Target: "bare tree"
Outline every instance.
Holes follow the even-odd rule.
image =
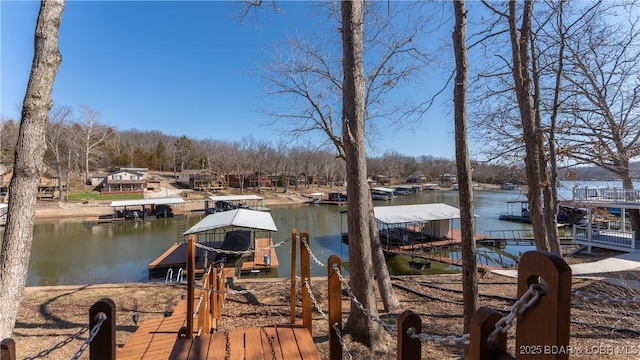
[[[82,153],[84,163],[83,176],[83,187],[89,178],[90,164],[91,157],[106,140],[113,136],[113,131],[108,127],[101,123],[99,113],[87,105],[79,105],[80,122],[74,125],[72,129],[79,140],[78,145]]]
[[[65,106],[53,109],[49,116],[49,120],[45,137],[48,149],[51,153],[53,157],[56,170],[59,181],[59,201],[61,201],[63,192],[62,171],[62,164],[64,160],[62,152],[66,148],[68,153],[71,145],[70,137],[69,126],[71,120],[72,112],[71,108]],[[67,179],[67,187],[69,185]]]
[[[21,125],[15,152],[14,174],[10,184],[7,224],[0,251],[0,338],[11,338],[26,281],[26,277],[32,244],[37,189],[40,177],[44,170],[43,159],[46,146],[45,135],[49,110],[52,106],[51,95],[55,78],[61,61],[58,45],[58,35],[65,2],[61,0],[42,1],[36,25],[34,55],[29,81],[23,103]]]
[[[469,332],[471,319],[478,308],[478,280],[476,254],[474,206],[472,183],[472,172],[468,147],[467,124],[467,94],[469,70],[467,44],[466,45],[467,12],[464,0],[453,1],[455,17],[455,26],[453,34],[453,40],[456,63],[456,71],[454,91],[454,106],[455,138],[457,173],[459,187],[461,235],[462,239],[462,253],[463,305],[464,333]]]
[[[374,274],[370,236],[373,213],[372,199],[367,184],[365,138],[365,88],[363,38],[364,22],[362,1],[341,1],[344,80],[342,86],[342,114],[344,151],[347,165],[347,201],[349,242],[350,280],[352,290],[364,307],[370,311],[372,315],[377,316],[375,291],[372,280]],[[385,333],[351,301],[351,309],[345,328],[354,337],[374,349],[383,347]]]
[[[566,56],[566,65],[563,74],[567,85],[562,109],[565,121],[561,125],[559,131],[570,157],[582,163],[592,164],[605,169],[621,178],[624,189],[633,189],[633,173],[630,168],[630,161],[640,155],[640,79],[637,72],[640,67],[640,22],[637,5],[634,1],[626,7],[612,6],[607,2],[599,2],[596,9],[586,14],[582,26],[574,28],[565,38]],[[630,219],[637,236],[640,236],[640,217],[637,210],[630,212]]]

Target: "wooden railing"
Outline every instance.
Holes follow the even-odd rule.
[[[310,265],[310,254],[307,247],[303,242],[310,246],[310,235],[303,231],[300,235],[300,273],[301,283],[300,283],[302,307],[302,326],[308,330],[311,336],[313,333],[312,328],[311,299],[309,289],[305,284],[305,280],[309,287],[311,286]],[[291,288],[290,292],[291,298],[291,308],[290,321],[291,325],[297,324],[297,311],[296,307],[297,299],[297,282],[296,253],[297,229],[292,229],[292,246],[291,251],[292,255],[291,262]]]
[[[201,288],[196,288],[195,283],[195,235],[190,235],[188,240],[187,259],[187,279],[188,284],[187,299],[187,319],[186,330],[183,335],[190,339],[193,337],[194,329],[194,318],[198,318],[198,329],[197,333],[211,334],[213,330],[217,329],[222,313],[226,296],[227,288],[224,276],[224,263],[217,266],[210,262],[201,280]],[[199,298],[197,309],[194,303],[196,290],[202,294]]]
[[[515,359],[531,358],[540,359],[569,359],[569,350],[571,294],[571,269],[559,256],[548,252],[531,251],[524,254],[519,263],[517,296],[520,300],[533,283],[544,284],[545,292],[533,305],[517,316]],[[498,311],[484,307],[476,312],[471,323],[467,359],[478,360],[508,358],[506,351],[506,333],[500,332],[491,340],[489,335],[494,332],[496,325],[503,317]],[[342,308],[341,310],[342,282],[333,266],[340,267],[340,259],[334,255],[328,259],[329,335],[330,359],[342,359],[342,347],[335,327],[342,332]],[[397,330],[397,360],[421,359],[421,339],[406,330],[412,329],[417,334],[421,333],[422,319],[416,314],[407,309],[398,319]]]

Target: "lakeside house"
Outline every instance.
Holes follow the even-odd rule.
[[[54,199],[59,199],[60,195],[59,191],[60,187],[60,179],[56,172],[52,168],[47,168],[45,172],[41,177],[38,185],[37,200]],[[0,203],[7,202],[9,191],[9,185],[13,176],[13,169],[8,170],[0,175]]]

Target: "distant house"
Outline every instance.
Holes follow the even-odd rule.
[[[416,171],[408,176],[406,180],[409,183],[423,183],[427,181],[427,177],[423,175],[420,171]]]
[[[98,188],[97,187],[101,186],[103,182],[105,182],[109,174],[105,172],[96,172],[91,175],[90,184],[94,187]]]
[[[148,177],[149,169],[147,168],[136,168],[130,167],[132,168],[125,167],[121,167],[123,168],[119,168],[119,171],[123,171],[139,173],[140,174],[144,177]]]
[[[108,175],[100,187],[100,193],[143,193],[147,188],[145,174],[133,171],[119,170]]]
[[[452,174],[443,174],[441,177],[440,181],[443,183],[449,183],[453,184],[457,183],[457,179],[456,175]]]
[[[190,173],[189,178],[189,188],[200,191],[219,190],[224,188],[224,178],[219,174],[210,170],[200,170],[196,172]]]
[[[384,185],[390,185],[391,181],[391,180],[388,176],[382,175],[375,175],[374,174],[373,179],[377,184]]]
[[[38,185],[37,199],[55,199],[60,197],[59,191],[60,179],[54,170],[48,168],[42,175]],[[13,174],[13,170],[11,169],[0,175],[0,202],[6,202],[8,198],[9,187]]]

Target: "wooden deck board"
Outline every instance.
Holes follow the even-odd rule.
[[[277,327],[276,329],[278,336],[282,353],[284,359],[291,360],[296,360],[301,359],[300,354],[296,340],[291,327]]]
[[[312,338],[309,334],[308,329],[301,327],[293,327],[292,330],[295,336],[302,359],[307,360],[320,360],[320,357],[318,353]]]

